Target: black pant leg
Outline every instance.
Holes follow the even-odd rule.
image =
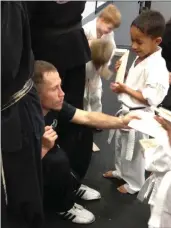
[[[59,69],[59,73],[62,79],[62,88],[65,93],[65,100],[70,104],[78,108],[83,109],[83,102],[85,83],[85,64],[79,66],[77,66],[71,69],[66,69],[68,70],[63,71]]]
[[[87,172],[89,165],[91,161],[92,153],[92,148],[93,136],[92,131],[90,128],[82,126],[74,126],[76,127],[69,128],[67,132],[64,131],[60,134],[59,132],[59,143],[61,147],[65,150],[68,156],[70,163],[70,165],[74,172],[76,173],[80,180],[84,178]],[[67,126],[65,129],[67,130]]]
[[[74,204],[75,200],[74,185],[70,171],[70,166],[68,158],[64,151],[60,148],[57,147],[52,150],[48,152],[41,162],[43,162],[43,166],[44,188],[44,202],[45,208],[49,210],[53,210],[59,212],[64,212],[70,209],[71,209]]]

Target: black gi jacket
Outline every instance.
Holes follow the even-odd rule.
[[[32,41],[32,46],[34,54],[36,59],[40,59],[48,61],[55,65],[57,69],[61,68],[68,69],[87,63],[90,59],[90,51],[88,43],[81,24],[82,17],[81,15],[84,9],[85,5],[85,1],[70,1],[63,4],[59,4],[58,1],[37,1],[33,2],[29,1],[31,2],[27,2],[29,14],[30,14],[30,21]],[[68,29],[73,32],[65,32],[69,30]]]
[[[166,25],[165,34],[164,32],[163,40],[161,44],[162,50],[162,55],[166,62],[167,67],[169,72],[171,72],[171,18],[168,23]],[[162,101],[162,106],[170,110],[171,112],[171,85],[170,85],[167,96],[165,98],[163,102]]]
[[[2,157],[6,184],[8,203],[8,221],[12,228],[29,228],[37,228],[41,227],[43,218],[42,191],[41,157],[41,140],[44,130],[44,121],[39,99],[35,88],[32,88],[24,97],[14,104],[1,112],[2,122],[1,126],[2,132],[1,144],[2,152]],[[2,10],[2,14],[1,18],[2,22],[2,70],[1,74],[2,86],[2,104],[6,103],[12,95],[22,89],[26,81],[32,77],[34,65],[34,60],[31,48],[31,44],[29,24],[25,2],[5,1],[1,2]],[[6,203],[3,199],[2,203]],[[7,228],[7,224],[3,227]]]

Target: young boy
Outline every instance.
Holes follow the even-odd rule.
[[[111,46],[113,50],[109,59],[108,60],[108,65],[109,67],[112,58],[115,53],[116,47],[116,45],[114,39],[114,34],[113,30],[119,27],[121,22],[121,15],[117,7],[112,4],[111,4],[107,6],[95,20],[91,21],[85,25],[83,26],[84,30],[85,33],[89,42],[90,48],[91,46],[91,42],[95,39],[103,39],[108,41],[112,44]],[[102,111],[101,97],[102,95],[102,82],[100,77],[98,75],[98,83],[96,83],[96,88],[94,84],[94,92],[96,89],[95,97],[92,97],[94,104],[93,111]],[[87,71],[88,70],[87,74],[93,74],[94,73],[94,78],[97,78],[97,71],[94,72],[94,67],[91,72],[89,65],[91,65],[89,62]],[[86,107],[85,105],[84,109],[87,110]]]
[[[111,72],[108,68],[107,64],[112,54],[113,48],[113,46],[111,42],[101,39],[97,39],[92,41],[90,45],[92,61],[89,61],[86,65],[86,80],[84,98],[84,109],[88,111],[91,111],[102,112],[102,102],[101,104],[102,87],[101,76],[105,78],[106,78],[110,77],[112,73]]]
[[[138,197],[141,201],[148,198],[148,203],[151,207],[151,214],[149,222],[148,221],[149,228],[161,228],[170,227],[171,221],[171,163],[171,122],[167,121],[160,117],[156,117],[156,120],[165,128],[167,132],[160,135],[162,139],[161,143],[157,143],[155,147],[146,149],[144,153],[145,161],[145,169],[153,173],[146,181],[144,185],[140,191]],[[159,140],[156,141],[159,142]]]
[[[132,42],[132,49],[137,55],[137,57],[133,63],[125,80],[125,83],[111,83],[111,89],[119,95],[119,99],[122,105],[119,114],[121,116],[132,111],[137,112],[141,111],[143,112],[150,111],[149,106],[153,105],[156,106],[162,102],[167,93],[169,85],[169,74],[167,70],[165,61],[161,55],[161,49],[158,45],[161,43],[163,34],[165,29],[165,21],[163,17],[159,12],[153,11],[145,11],[138,16],[132,23],[130,31]],[[128,193],[133,194],[139,191],[145,182],[145,176],[144,159],[141,152],[142,148],[140,147],[139,140],[148,136],[132,129],[127,131],[123,130],[117,130],[115,138],[115,164],[116,170],[105,173],[103,177],[113,177],[122,179],[127,183],[117,189],[122,193]]]

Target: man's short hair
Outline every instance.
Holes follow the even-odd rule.
[[[163,16],[160,12],[156,11],[149,10],[145,10],[138,16],[136,18],[132,23],[131,26],[135,26],[137,28],[143,33],[148,36],[152,37],[153,38],[162,37],[164,33],[165,29],[165,20]]]
[[[113,46],[112,42],[109,41],[102,38],[101,39],[97,39],[92,41],[91,46],[90,44],[91,54],[92,62],[96,65],[100,67],[106,64],[110,60],[113,50]]]
[[[40,60],[36,60],[38,61],[35,61],[34,67],[34,71],[33,80],[36,86],[42,83],[43,81],[43,77],[44,73],[52,72],[56,72],[57,70],[54,65],[48,62]]]
[[[120,26],[121,22],[121,14],[118,8],[113,4],[109,4],[99,15],[100,16],[98,17],[103,19],[105,23],[110,23],[112,24],[114,28],[118,28]]]

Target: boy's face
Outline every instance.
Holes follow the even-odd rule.
[[[133,26],[131,26],[130,33],[131,34],[132,46],[133,51],[141,58],[142,58],[149,55],[153,53],[157,50],[158,45],[161,43],[162,39],[161,37],[153,38],[149,36],[148,36],[140,31],[137,27]]]
[[[102,35],[108,34],[113,31],[114,27],[112,23],[107,23],[101,18],[99,18],[98,28],[97,28],[100,32]]]
[[[59,76],[58,72],[48,72],[43,74],[43,81],[38,87],[39,96],[40,96],[41,105],[43,109],[48,111],[51,110],[57,110],[57,111],[61,110],[63,104],[64,98],[64,93],[61,88],[61,80]]]

